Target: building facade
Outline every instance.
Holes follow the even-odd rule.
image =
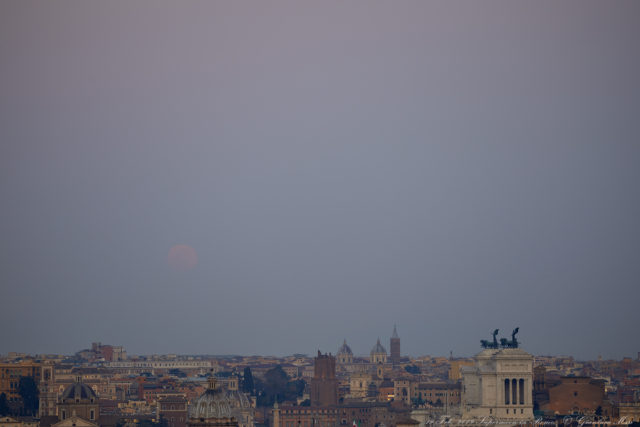
[[[474,366],[462,367],[463,392],[462,399],[462,417],[466,419],[479,418],[492,418],[502,420],[511,420],[519,422],[533,420],[532,386],[533,382],[533,356],[519,348],[509,348],[491,349],[487,348],[475,356]]]
[[[541,406],[541,410],[555,414],[567,415],[572,414],[579,414],[583,415],[599,413],[604,416],[610,416],[612,413],[612,405],[606,398],[604,382],[587,377],[577,377],[562,377],[559,384],[548,389],[549,399],[548,403]]]
[[[187,400],[184,393],[174,393],[172,394],[162,394],[158,396],[157,403],[157,412],[160,418],[166,421],[168,427],[186,427],[187,423],[188,413]]]
[[[348,345],[345,338],[342,346],[340,347],[336,356],[338,364],[344,365],[353,363],[353,353],[351,349]]]
[[[376,345],[372,349],[370,353],[370,364],[387,364],[387,353],[385,348],[381,344],[378,338]]]
[[[338,425],[339,411],[338,407],[313,407],[291,406],[284,406],[280,407],[277,403],[274,406],[272,414],[272,427],[334,427]]]
[[[76,382],[67,387],[59,398],[57,406],[57,413],[59,421],[64,421],[71,418],[79,418],[95,424],[99,424],[100,411],[98,397],[92,388],[82,382],[81,377],[77,377]]]
[[[4,393],[9,402],[17,402],[21,400],[19,392],[19,387],[20,377],[32,377],[37,385],[41,380],[41,363],[28,361],[27,362],[13,363],[0,363],[0,394]]]

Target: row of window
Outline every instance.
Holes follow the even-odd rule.
[[[336,411],[332,411],[324,409],[322,410],[313,410],[315,411],[307,410],[286,410],[282,411],[283,413],[288,414],[304,414],[321,413],[325,414],[328,413],[332,413]]]
[[[434,396],[438,397],[447,396],[447,393],[433,393]],[[425,397],[427,397],[427,393],[420,393],[422,392],[418,393],[418,394],[420,398]],[[453,393],[449,393],[449,396],[458,396],[459,394],[460,393],[455,393],[451,392]],[[428,393],[428,396],[431,397],[432,395],[432,393]]]
[[[517,414],[517,409],[514,408],[513,410],[513,414]],[[493,414],[493,410],[494,409],[490,408],[490,414]],[[506,413],[509,414],[510,412],[510,410],[508,409],[506,409]],[[523,409],[520,409],[520,414],[523,414]]]
[[[319,420],[305,421],[297,420],[299,421],[284,421],[284,427],[330,427],[334,425],[334,423],[325,421],[325,422]]]
[[[366,413],[370,412],[370,409],[368,408],[360,408],[359,411],[361,413]],[[343,410],[343,415],[346,415],[346,410]],[[352,410],[351,411],[352,416],[356,411]]]
[[[90,411],[90,420],[94,421],[95,419],[95,411],[96,410],[92,409]],[[62,420],[65,420],[67,416],[66,411],[64,410],[61,411],[61,416]],[[72,414],[75,415],[75,414],[76,413]]]
[[[165,411],[177,411],[175,410],[181,411],[185,411],[187,410],[186,405],[162,405],[162,410]]]
[[[505,404],[511,404],[515,405],[519,402],[522,406],[525,402],[524,385],[524,379],[504,379],[504,388]]]

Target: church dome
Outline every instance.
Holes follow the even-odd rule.
[[[247,397],[243,393],[219,389],[216,384],[215,380],[212,376],[209,380],[209,388],[199,397],[193,401],[189,408],[189,418],[196,419],[223,418],[229,418],[236,415],[237,410],[245,409],[250,407],[250,403]]]
[[[61,396],[62,401],[72,401],[83,400],[81,401],[89,400],[92,402],[97,399],[96,394],[92,388],[85,384],[81,382],[79,378],[76,381],[76,382],[67,387],[63,392]]]
[[[341,355],[346,354],[351,355],[353,354],[351,349],[347,344],[345,339],[343,344],[339,349],[337,355]]]
[[[233,409],[242,409],[251,408],[251,403],[245,394],[239,391],[226,391],[227,397],[229,398],[233,413]]]
[[[371,351],[371,355],[375,354],[382,353],[386,354],[386,349],[384,348],[380,342],[380,341],[379,337],[376,344]]]

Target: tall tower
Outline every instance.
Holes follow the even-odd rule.
[[[55,385],[53,363],[48,361],[43,363],[39,387],[39,417],[48,416],[56,416],[57,391]]]
[[[397,332],[395,324],[394,326],[393,333],[390,339],[390,358],[392,363],[395,364],[399,363],[400,359],[400,339]]]
[[[272,427],[280,427],[280,412],[278,404],[276,398],[272,412],[273,414],[273,422]]]
[[[310,398],[312,406],[329,406],[337,404],[337,380],[335,374],[336,358],[330,354],[323,355],[318,350],[318,355],[314,360],[314,376],[311,380],[311,392]]]

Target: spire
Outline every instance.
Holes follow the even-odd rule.
[[[394,323],[393,335],[392,333],[392,338],[399,338],[396,328],[396,326]]]

